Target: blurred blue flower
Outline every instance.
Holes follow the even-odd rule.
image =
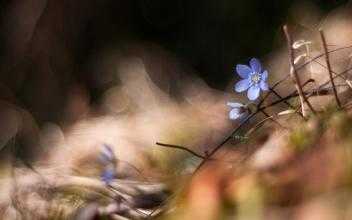
[[[109,145],[105,144],[103,144],[103,148],[101,152],[99,157],[100,161],[104,164],[106,164],[110,163],[115,162],[116,158],[114,153],[112,149]]]
[[[229,113],[229,117],[231,120],[235,120],[241,118],[242,118],[247,115],[248,111],[247,107],[244,105],[240,103],[234,102],[229,102],[226,104],[232,108]]]
[[[255,100],[259,97],[260,91],[261,90],[266,91],[269,89],[267,81],[268,76],[268,72],[266,70],[262,71],[262,67],[260,62],[257,58],[252,58],[250,61],[250,66],[239,64],[236,67],[237,74],[243,79],[235,84],[235,91],[238,92],[242,92],[248,89],[247,93],[247,97],[251,100]]]
[[[103,170],[100,176],[102,181],[106,183],[104,184],[109,184],[115,179],[116,173],[116,158],[114,153],[112,149],[109,145],[105,144],[104,144],[101,152],[99,156],[99,158],[100,162],[104,165]]]
[[[109,184],[113,181],[115,177],[116,171],[115,169],[111,167],[106,167],[108,168],[105,168],[101,175],[101,179],[105,184]]]

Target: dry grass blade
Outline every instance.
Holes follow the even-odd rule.
[[[320,31],[320,35],[324,51],[325,55],[325,58],[327,66],[329,76],[331,84],[332,84],[334,96],[337,104],[340,109],[341,107],[341,103],[338,97],[335,85],[333,78],[331,66],[328,52],[326,40],[324,33],[321,29]]]
[[[303,116],[306,117],[307,115],[304,107],[304,103],[306,103],[310,110],[315,114],[316,114],[316,112],[306,96],[305,95],[302,88],[301,82],[294,64],[294,52],[292,46],[292,39],[287,26],[286,24],[283,28],[287,41],[288,48],[289,54],[289,59],[291,67],[290,74],[291,78],[292,78],[299,96],[301,104],[302,112]]]

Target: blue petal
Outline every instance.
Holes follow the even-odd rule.
[[[264,91],[268,91],[269,89],[268,83],[266,81],[262,80],[261,82],[260,80],[260,88]]]
[[[228,102],[227,105],[233,108],[240,108],[244,106],[243,104],[235,102]]]
[[[244,79],[236,83],[235,87],[235,91],[238,92],[242,92],[246,90],[250,87],[250,83],[251,84],[249,79]]]
[[[229,113],[229,117],[231,120],[235,120],[240,117],[239,110],[238,108],[236,108],[232,109]]]
[[[114,170],[110,169],[106,169],[102,174],[101,177],[102,181],[106,183],[107,184],[108,184],[115,178],[115,174]]]
[[[113,161],[115,159],[115,155],[112,149],[109,145],[104,144],[103,147],[101,154],[101,158],[104,160],[106,160],[106,162],[109,161]]]
[[[253,85],[255,86],[251,86],[248,90],[247,95],[250,101],[251,99],[252,101],[257,99],[258,98],[260,93],[260,89],[258,85]]]
[[[264,71],[263,72],[261,75],[262,80],[267,81],[268,75],[268,71],[266,70]]]
[[[239,76],[244,79],[248,78],[249,76],[253,71],[250,67],[246,65],[239,64],[236,66],[236,70]]]
[[[259,60],[255,58],[252,58],[250,61],[250,65],[253,71],[257,73],[261,73],[261,68],[262,70],[261,64]]]
[[[100,154],[98,157],[100,163],[104,164],[105,165],[109,164],[110,163],[111,163],[110,159],[104,154]]]

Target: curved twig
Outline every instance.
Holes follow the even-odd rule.
[[[207,158],[206,157],[199,154],[189,149],[189,148],[177,145],[167,144],[162,143],[158,142],[156,142],[156,146],[157,145],[170,148],[174,148],[186,151],[191,154],[199,158],[203,159]]]

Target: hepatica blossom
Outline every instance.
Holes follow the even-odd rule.
[[[267,80],[268,76],[268,72],[266,70],[262,70],[262,68],[261,64],[259,60],[253,57],[250,61],[250,66],[239,64],[236,67],[237,74],[243,79],[235,84],[235,91],[238,92],[242,92],[248,90],[247,92],[247,96],[251,101],[255,100],[259,97],[260,93],[260,90],[266,91],[269,89],[268,86]]]
[[[226,104],[232,108],[229,113],[229,118],[232,120],[234,120],[242,118],[247,115],[248,111],[247,107],[244,105],[240,103],[234,102],[229,102]]]

